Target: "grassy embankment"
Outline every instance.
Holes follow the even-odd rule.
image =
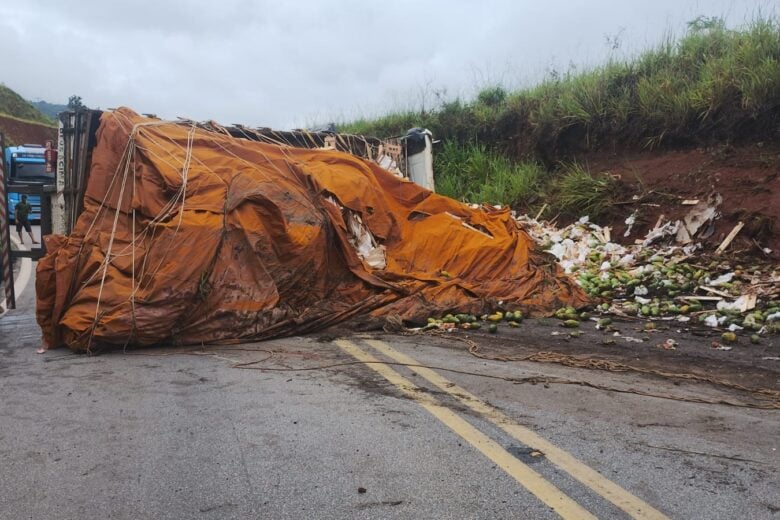
[[[36,138],[30,140],[30,136],[50,133],[52,137],[56,136],[56,125],[54,121],[42,113],[13,90],[0,83],[0,131],[4,136],[4,145],[10,146],[24,142],[37,142]]]
[[[704,144],[777,140],[780,117],[780,24],[776,18],[762,17],[734,30],[726,27],[720,19],[700,18],[689,23],[688,32],[678,39],[668,38],[659,45],[630,59],[614,59],[593,70],[554,75],[533,88],[510,92],[499,86],[483,89],[473,101],[450,100],[431,112],[403,111],[372,119],[360,119],[340,126],[339,131],[384,137],[404,134],[409,127],[428,127],[443,142],[435,155],[437,191],[456,198],[470,201],[508,204],[531,213],[545,200],[558,212],[596,216],[606,211],[617,194],[615,182],[604,173],[590,172],[576,158],[601,149],[655,149],[696,146]]]
[[[0,114],[10,117],[17,120],[28,122],[40,123],[49,126],[54,126],[54,121],[42,113],[31,104],[14,91],[3,84],[0,84]]]

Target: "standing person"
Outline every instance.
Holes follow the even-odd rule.
[[[39,242],[35,240],[29,220],[29,216],[32,211],[32,206],[28,203],[26,194],[22,194],[21,201],[15,205],[14,210],[15,211],[14,215],[16,223],[16,229],[21,242],[24,243],[22,232],[23,227],[25,229],[30,237],[33,244],[38,244]]]

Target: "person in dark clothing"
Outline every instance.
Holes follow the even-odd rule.
[[[29,216],[32,211],[32,207],[27,200],[27,195],[23,194],[20,202],[15,205],[14,210],[14,216],[16,224],[16,229],[21,242],[24,243],[22,232],[22,229],[25,229],[30,237],[33,244],[38,244],[39,242],[35,240],[29,220]]]

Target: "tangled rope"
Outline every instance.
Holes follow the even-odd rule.
[[[780,409],[780,391],[766,388],[752,388],[718,378],[685,372],[671,372],[649,368],[638,367],[605,359],[588,356],[577,356],[547,351],[539,351],[531,354],[511,356],[486,354],[480,351],[480,346],[474,341],[467,338],[459,337],[440,330],[420,331],[411,331],[407,329],[399,333],[404,336],[427,335],[457,340],[467,344],[469,353],[478,358],[492,361],[509,362],[532,362],[560,364],[568,367],[615,372],[631,372],[671,379],[679,379],[737,390],[751,395],[761,403],[739,403],[728,401],[655,394],[633,389],[623,390],[584,381],[571,382],[566,384],[576,384],[604,390],[629,393],[682,401],[739,406],[766,409]],[[550,380],[549,382],[561,383],[561,380]]]
[[[427,331],[427,335],[448,337],[467,344],[469,353],[481,359],[506,362],[513,361],[523,361],[560,364],[571,367],[618,372],[636,372],[668,378],[679,378],[739,390],[753,395],[758,402],[748,402],[725,399],[711,399],[651,392],[632,388],[620,388],[583,380],[549,376],[510,377],[427,364],[406,363],[387,361],[343,361],[307,367],[272,367],[259,365],[271,360],[279,354],[286,356],[293,355],[288,352],[251,347],[210,345],[208,349],[203,345],[196,349],[176,350],[165,352],[138,352],[126,351],[124,355],[155,356],[194,355],[209,356],[232,362],[231,368],[276,372],[305,372],[376,363],[391,366],[416,367],[509,382],[515,384],[549,385],[553,384],[576,385],[605,391],[638,395],[676,401],[704,404],[718,404],[746,408],[774,410],[780,409],[779,391],[750,388],[714,378],[687,373],[675,373],[637,367],[602,359],[577,357],[559,353],[543,351],[521,356],[494,356],[479,352],[479,345],[472,340],[447,334],[440,331]],[[220,356],[216,353],[232,351],[259,352],[267,354],[262,359],[241,362]],[[67,361],[82,358],[76,355],[67,355],[47,359],[43,361]],[[398,333],[405,336],[422,335],[417,331],[404,330]]]

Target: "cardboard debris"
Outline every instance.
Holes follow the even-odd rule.
[[[727,262],[701,259],[696,256],[704,251],[701,244],[693,242],[684,245],[677,242],[676,228],[683,225],[681,221],[663,223],[659,220],[659,225],[632,245],[623,245],[609,241],[608,231],[583,217],[577,222],[562,228],[524,216],[516,216],[517,221],[545,250],[554,255],[565,271],[573,276],[588,294],[605,302],[597,307],[600,313],[699,323],[715,327],[739,327],[746,330],[770,332],[780,328],[780,277],[776,266],[767,271],[765,266],[733,269]],[[703,222],[717,214],[710,209]],[[710,200],[716,204],[721,197],[713,196]],[[701,232],[701,221],[699,227],[691,230]],[[710,265],[698,265],[701,260]]]
[[[757,294],[746,294],[738,299],[740,302],[740,306],[739,311],[743,313],[755,308],[757,303]]]
[[[717,207],[722,203],[722,196],[719,194],[714,194],[705,201],[697,201],[693,208],[685,215],[680,226],[678,226],[677,243],[686,244],[690,243],[704,225],[713,221],[718,215]]]

